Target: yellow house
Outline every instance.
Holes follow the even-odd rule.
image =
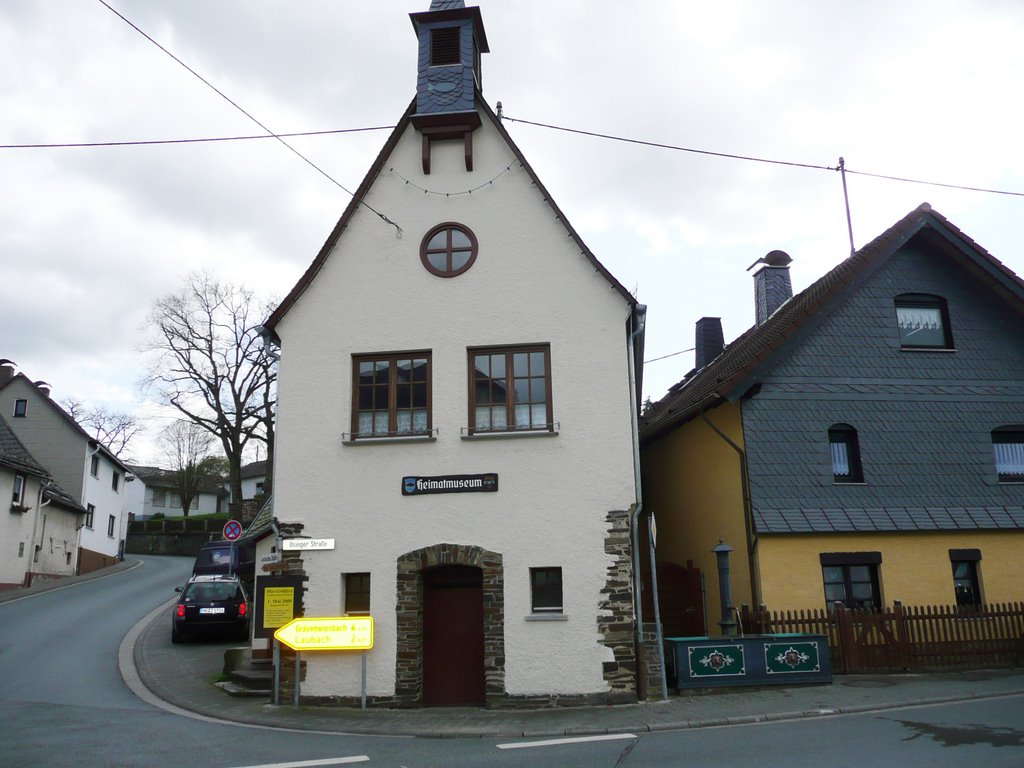
[[[704,574],[709,633],[721,618],[714,546],[730,545],[732,605],[764,605],[773,610],[814,609],[839,601],[850,607],[996,603],[1021,599],[1024,589],[1024,296],[1024,282],[925,203],[794,297],[785,252],[773,251],[755,264],[756,325],[726,347],[718,317],[697,322],[696,367],[646,412],[640,435],[645,506],[656,515],[658,564],[691,562]],[[674,596],[662,590],[661,605]]]

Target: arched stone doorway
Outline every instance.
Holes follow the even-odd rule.
[[[505,694],[503,568],[501,555],[473,546],[440,543],[401,555],[397,561],[397,595],[396,618],[397,639],[396,670],[396,699],[404,706],[420,706],[428,702],[424,700],[424,609],[425,595],[436,606],[436,598],[449,607],[458,599],[475,600],[472,590],[480,597],[480,621],[482,625],[482,663],[484,704],[497,703]]]

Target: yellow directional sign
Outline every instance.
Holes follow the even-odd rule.
[[[348,617],[296,618],[275,631],[274,637],[287,646],[297,651],[320,650],[365,650],[373,648],[373,618],[369,616],[352,616]]]

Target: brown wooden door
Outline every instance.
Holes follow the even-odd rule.
[[[467,566],[440,566],[423,572],[423,703],[428,706],[451,706],[480,705],[484,704],[483,595],[481,569]]]

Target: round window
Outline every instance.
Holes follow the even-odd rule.
[[[475,260],[478,248],[476,237],[468,228],[459,224],[448,222],[432,228],[425,236],[421,244],[420,255],[422,263],[429,272],[442,277],[452,277],[461,274],[469,269]]]

